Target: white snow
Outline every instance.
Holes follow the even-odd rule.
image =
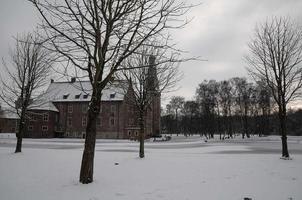
[[[302,194],[302,156],[299,152],[302,148],[300,137],[290,138],[289,147],[295,148],[297,153],[292,153],[293,160],[281,160],[279,152],[267,152],[259,153],[253,149],[263,145],[266,149],[274,149],[275,145],[281,148],[281,144],[277,143],[280,137],[256,138],[245,140],[236,139],[238,144],[228,141],[222,142],[210,140],[206,143],[198,137],[181,138],[166,142],[146,142],[145,159],[138,159],[138,143],[122,140],[98,140],[96,147],[94,177],[94,183],[82,186],[78,181],[82,152],[83,140],[77,139],[61,139],[41,140],[25,139],[23,153],[13,154],[15,139],[0,139],[0,199],[7,200],[55,200],[59,199],[70,200],[153,200],[161,199],[166,200],[242,200],[247,197],[257,200],[302,200]]]
[[[0,133],[0,138],[2,139],[5,138],[16,138],[16,134],[14,133]],[[1,141],[0,139],[0,144],[1,142]],[[15,142],[14,140],[13,142]]]

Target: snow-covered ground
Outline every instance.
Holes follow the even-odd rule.
[[[205,141],[198,136],[185,138],[184,136],[178,136],[167,142],[152,142],[152,140],[146,142],[146,158],[138,159],[138,143],[124,140],[98,140],[96,145],[94,183],[82,186],[78,181],[83,145],[83,139],[24,139],[23,153],[13,154],[15,139],[9,138],[0,138],[0,200],[52,200],[56,199],[73,200],[156,200],[160,199],[167,200],[242,200],[246,197],[256,200],[302,200],[302,137],[289,137],[289,147],[293,160],[280,160],[280,137],[253,138],[245,140],[238,139],[225,141],[211,140]]]
[[[5,138],[16,138],[16,134],[14,133],[0,133],[0,139]]]

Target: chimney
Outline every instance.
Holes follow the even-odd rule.
[[[76,81],[76,77],[72,77],[71,79],[71,83],[74,83]]]
[[[54,83],[54,80],[52,78],[50,82],[53,83]]]

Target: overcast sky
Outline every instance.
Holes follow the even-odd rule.
[[[192,22],[183,29],[179,30],[173,32],[174,40],[180,48],[189,52],[186,56],[200,56],[207,61],[201,62],[193,61],[182,64],[181,69],[184,74],[184,79],[178,84],[181,88],[177,91],[168,95],[179,95],[183,96],[188,100],[193,98],[198,83],[205,79],[212,79],[221,80],[230,78],[236,76],[247,76],[243,56],[248,53],[246,45],[252,36],[256,23],[265,21],[269,16],[289,16],[300,23],[302,22],[302,0],[204,0],[200,1],[196,0],[191,0],[192,3],[200,3],[202,4],[192,9],[188,14],[188,18],[193,18]],[[8,56],[9,46],[13,46],[13,36],[20,33],[33,30],[39,20],[36,13],[29,3],[25,0],[0,0],[0,25],[1,29],[0,36],[0,58]]]

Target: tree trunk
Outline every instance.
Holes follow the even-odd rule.
[[[144,141],[145,137],[144,132],[144,120],[143,115],[144,115],[142,111],[140,111],[139,122],[140,131],[139,136],[139,140],[140,144],[139,149],[139,156],[140,158],[144,158],[145,157],[144,150]]]
[[[19,125],[18,126],[18,132],[16,133],[17,141],[16,146],[15,153],[20,153],[22,150],[22,141],[24,133],[25,123],[25,116],[26,110],[23,108],[22,108]],[[23,107],[25,106],[27,105],[23,105]]]
[[[20,123],[19,124],[18,133],[16,133],[17,138],[17,142],[16,146],[15,153],[20,153],[22,150],[22,141],[24,129],[24,117],[21,115]]]
[[[178,127],[178,113],[176,109],[176,132],[178,137],[179,132]]]
[[[88,119],[87,123],[86,132],[85,144],[82,159],[80,175],[80,182],[84,184],[87,184],[93,182],[93,178],[94,160],[95,149],[96,133],[96,123],[97,117],[99,113],[100,107],[100,99],[95,99],[97,100],[92,101],[88,111]],[[93,95],[92,98],[94,97]]]
[[[242,135],[242,139],[246,138],[245,137],[244,124],[243,120],[244,122],[243,117],[241,112],[240,116],[240,120]]]
[[[22,148],[22,135],[21,137],[19,132],[17,135],[17,142],[16,146],[15,153],[20,153]]]
[[[280,128],[282,144],[282,157],[287,158],[289,158],[289,155],[287,142],[286,125],[286,105],[281,105],[283,106],[279,106],[279,114]]]
[[[245,133],[247,138],[250,138],[250,136],[248,128],[248,105],[245,103],[246,104],[244,110],[244,125]]]

